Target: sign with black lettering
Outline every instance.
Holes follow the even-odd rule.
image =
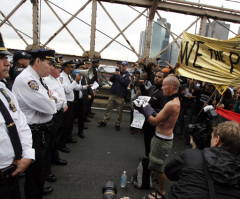
[[[227,40],[220,40],[196,35],[184,32],[178,58],[179,67],[177,69],[177,74],[187,77],[192,78],[206,82],[210,82],[214,84],[223,85],[240,86],[240,36]]]

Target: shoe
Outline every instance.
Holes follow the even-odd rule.
[[[120,125],[115,125],[115,129],[118,131],[120,131]]]
[[[70,153],[71,151],[71,149],[70,149],[65,146],[66,147],[59,147],[59,150],[65,153]]]
[[[56,182],[57,180],[56,176],[54,174],[50,173],[51,174],[48,174],[45,178],[46,181],[51,182]]]
[[[86,126],[84,126],[84,129],[87,130],[89,128]]]
[[[87,119],[85,119],[85,122],[91,122],[91,120]]]
[[[44,187],[43,190],[42,195],[47,195],[53,192],[53,187],[51,186],[47,187]]]
[[[97,126],[100,127],[106,126],[106,123],[103,121],[98,122],[99,125]]]
[[[87,117],[92,118],[95,116],[89,114]]]
[[[82,132],[77,134],[79,135],[78,136],[83,139],[85,138],[85,134]]]
[[[59,159],[52,160],[52,164],[63,166],[65,166],[69,163],[67,161],[59,158]]]
[[[67,140],[67,143],[77,143],[77,140],[72,138],[72,139]]]
[[[91,115],[95,115],[96,114],[92,112],[88,113]]]

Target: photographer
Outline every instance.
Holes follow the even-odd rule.
[[[122,112],[126,96],[127,96],[127,90],[128,86],[130,83],[130,74],[127,70],[128,66],[128,62],[126,61],[122,61],[121,66],[121,71],[117,68],[114,74],[110,77],[110,81],[113,83],[111,88],[110,91],[110,95],[108,101],[108,105],[103,119],[99,122],[98,123],[98,127],[101,127],[106,126],[111,116],[113,108],[116,106],[117,110],[117,113],[115,125],[115,128],[118,132],[120,129],[120,125],[122,118]]]
[[[208,199],[212,198],[223,199],[235,199],[239,198],[240,192],[240,156],[239,158],[240,150],[240,125],[234,121],[229,121],[222,123],[215,127],[211,135],[211,147],[203,150],[195,149],[186,149],[179,157],[174,159],[167,164],[165,168],[165,173],[168,178],[173,181],[177,181],[177,183],[171,186],[170,190],[164,198],[169,199],[186,198],[197,199]],[[156,198],[163,198],[159,194]],[[127,196],[122,199],[129,199]],[[152,199],[155,197],[150,197],[148,198]]]

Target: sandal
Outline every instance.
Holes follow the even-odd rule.
[[[157,189],[154,193],[147,194],[146,197],[145,195],[143,199],[150,199],[148,196],[150,195],[154,197],[154,199],[166,199],[165,195],[161,194]],[[161,196],[161,198],[156,197],[158,196]]]

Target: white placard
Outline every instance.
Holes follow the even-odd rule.
[[[99,85],[95,80],[91,88],[92,90],[96,90],[99,86]]]
[[[131,127],[138,128],[138,129],[142,129],[142,127],[145,121],[145,118],[143,114],[142,114],[138,111],[134,109],[133,121],[131,125]]]
[[[133,120],[132,125],[131,123],[131,127],[138,128],[138,129],[142,129],[142,127],[145,121],[145,116],[138,111],[134,109]],[[143,100],[146,103],[152,98],[148,96],[139,96],[138,98],[139,100]]]

